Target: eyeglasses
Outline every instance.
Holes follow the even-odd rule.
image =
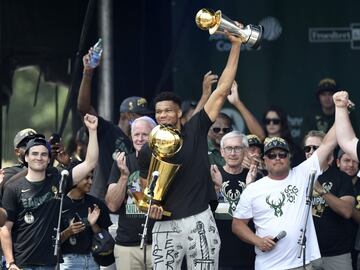
[[[230,133],[228,132],[232,131],[232,129],[228,127],[229,128],[223,128],[216,127],[212,128],[212,131],[217,134],[218,133],[222,130],[223,133]]]
[[[271,153],[266,154],[267,158],[271,160],[273,160],[277,158],[278,157],[280,159],[284,159],[288,157],[288,153],[286,152],[284,152],[274,153],[273,152]]]
[[[307,145],[309,146],[305,146],[303,149],[305,153],[308,153],[312,151],[310,150],[314,151],[319,148],[319,146],[311,145]]]
[[[274,125],[279,125],[281,122],[281,120],[277,118],[266,118],[265,120],[265,124],[268,125],[272,122]]]
[[[244,147],[245,146],[236,146],[234,147],[228,146],[223,148],[226,154],[231,154],[234,150],[234,153],[240,153],[241,151]]]

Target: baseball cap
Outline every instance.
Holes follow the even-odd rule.
[[[28,128],[27,128],[20,131],[15,135],[13,143],[14,143],[14,148],[18,148],[21,143],[26,144],[28,140],[24,140],[28,137],[31,137],[38,133],[34,129]]]
[[[259,137],[253,134],[250,134],[246,136],[248,141],[249,147],[252,146],[256,146],[262,148],[263,146],[263,144],[261,142]]]
[[[28,141],[27,145],[26,143],[25,153],[27,153],[32,147],[36,146],[41,145],[45,146],[48,150],[49,152],[49,157],[51,154],[51,147],[49,142],[43,137],[36,137]]]
[[[144,115],[152,113],[151,112],[148,108],[148,103],[146,99],[142,97],[134,96],[130,97],[129,97],[124,100],[123,101],[120,106],[120,113],[129,112],[135,113],[140,115]]]
[[[323,92],[332,92],[334,93],[338,91],[338,88],[335,80],[331,78],[323,78],[319,83],[317,89],[317,95],[318,95]]]
[[[290,152],[288,143],[282,138],[278,137],[273,137],[271,138],[266,138],[264,142],[264,153],[266,153],[270,150],[275,149],[273,148],[277,148],[287,151],[285,152]]]

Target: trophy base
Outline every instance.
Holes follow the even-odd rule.
[[[262,25],[249,25],[251,30],[251,34],[248,41],[246,42],[254,50],[258,48],[261,42],[262,38],[262,36],[264,29]]]
[[[132,192],[128,190],[128,195],[133,199],[140,211],[147,213],[149,208],[149,204],[148,203],[149,197],[147,196],[142,192]],[[164,210],[163,211],[163,215],[169,217],[171,216],[171,212]],[[153,201],[153,204],[158,205],[160,205],[160,202],[156,201]]]

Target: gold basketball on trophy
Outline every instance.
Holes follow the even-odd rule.
[[[176,173],[181,165],[170,163],[163,160],[173,156],[181,149],[183,141],[180,136],[180,132],[176,129],[170,126],[158,125],[149,133],[149,146],[152,151],[152,155],[147,178],[147,185],[143,192],[135,192],[129,195],[133,197],[139,209],[144,212],[147,212],[149,208],[149,202],[161,205],[164,197]],[[170,216],[172,214],[168,211],[164,210],[163,214],[166,216]]]

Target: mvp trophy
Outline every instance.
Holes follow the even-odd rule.
[[[210,35],[217,33],[223,34],[227,31],[229,34],[240,37],[244,44],[248,44],[251,48],[256,49],[260,45],[263,29],[262,25],[254,25],[250,24],[242,28],[236,25],[234,21],[233,21],[227,17],[219,10],[215,12],[209,9],[204,8],[197,12],[195,19],[196,23],[200,29],[205,30],[209,30]]]
[[[180,134],[178,130],[170,126],[158,125],[149,133],[149,146],[152,152],[152,155],[147,178],[147,185],[143,192],[134,192],[130,191],[129,195],[133,198],[139,209],[143,212],[147,212],[151,204],[161,205],[164,197],[171,182],[181,165],[179,164],[172,164],[163,160],[173,156],[182,148],[182,139],[180,138]],[[170,212],[164,210],[163,215],[167,216],[171,216]]]

